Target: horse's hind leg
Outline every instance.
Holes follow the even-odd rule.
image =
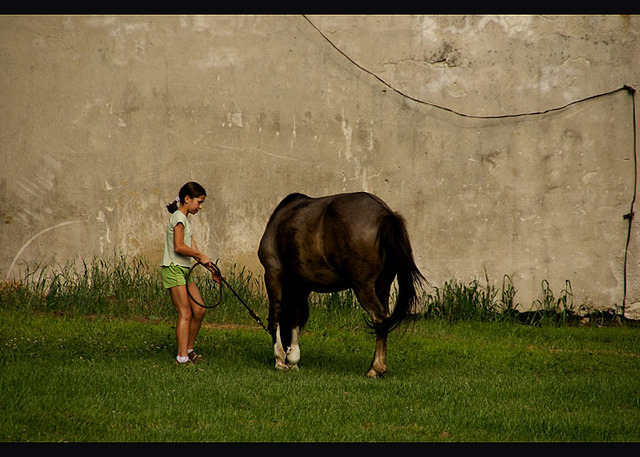
[[[389,315],[387,300],[381,301],[375,291],[373,286],[369,287],[354,288],[357,297],[361,305],[370,315],[376,334],[376,342],[374,356],[370,367],[366,374],[368,377],[377,378],[384,376],[387,371],[386,357],[387,347],[387,331],[379,328],[377,324],[381,324]]]
[[[369,378],[377,378],[381,377],[385,375],[387,371],[386,357],[387,347],[387,334],[385,333],[384,335],[376,333],[376,344],[375,348],[374,357],[370,367],[366,374]]]

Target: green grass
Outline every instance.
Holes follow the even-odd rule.
[[[21,284],[4,284],[0,291],[0,442],[636,442],[640,440],[640,330],[630,325],[611,327],[567,325],[564,321],[537,321],[534,325],[507,318],[502,293],[491,293],[489,288],[451,283],[453,315],[445,313],[445,303],[428,297],[429,310],[390,335],[388,361],[390,370],[385,378],[374,380],[364,377],[373,353],[373,338],[351,293],[314,296],[310,321],[301,338],[302,357],[298,371],[282,372],[274,370],[270,338],[232,297],[226,297],[218,308],[209,311],[196,346],[207,362],[188,369],[175,366],[174,311],[155,275],[142,262],[138,271],[122,259],[72,270],[32,269]],[[228,273],[228,280],[250,298],[251,307],[266,321],[266,305],[259,293],[253,293],[256,280],[244,271]],[[464,306],[494,308],[493,314],[484,310],[474,315],[460,312],[462,297],[467,297]]]
[[[374,381],[363,376],[373,351],[373,339],[367,332],[327,327],[312,320],[302,339],[302,358],[299,371],[281,372],[274,370],[269,339],[260,327],[224,328],[212,325],[203,329],[198,346],[208,363],[185,369],[173,365],[173,328],[169,325],[104,318],[37,316],[1,311],[0,402],[4,414],[0,426],[0,442],[179,442],[430,442],[434,441],[477,442],[632,442],[640,439],[640,338],[636,329],[627,328],[526,327],[520,324],[471,322],[451,324],[433,320],[420,320],[389,338],[389,375]]]

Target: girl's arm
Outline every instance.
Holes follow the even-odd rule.
[[[201,263],[205,266],[208,266],[212,261],[203,253],[198,250],[195,241],[192,240],[192,247],[187,246],[184,242],[184,226],[182,223],[178,223],[174,228],[174,248],[175,252],[181,255],[191,257],[195,259]]]

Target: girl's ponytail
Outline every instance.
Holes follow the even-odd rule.
[[[178,205],[180,201],[180,196],[173,201],[167,205],[166,206],[167,211],[172,214],[178,209]]]

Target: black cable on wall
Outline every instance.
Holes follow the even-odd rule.
[[[598,98],[608,96],[623,90],[627,91],[632,97],[633,111],[633,141],[634,175],[633,196],[630,207],[630,212],[624,215],[623,218],[628,221],[628,227],[624,258],[624,263],[622,313],[623,317],[626,309],[627,289],[627,267],[629,246],[631,237],[632,224],[637,187],[637,137],[636,118],[635,89],[627,84],[619,88],[575,100],[564,105],[539,111],[527,112],[510,114],[490,115],[485,116],[468,114],[462,113],[444,106],[418,99],[402,92],[374,73],[360,65],[345,53],[338,47],[304,14],[303,17],[323,38],[327,43],[356,67],[373,77],[394,92],[405,98],[417,103],[429,106],[452,113],[461,117],[479,119],[501,119],[522,117],[543,115],[551,112],[563,110],[574,105]]]

